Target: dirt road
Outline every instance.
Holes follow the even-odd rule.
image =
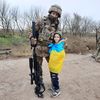
[[[100,100],[100,63],[95,62],[94,59],[92,59],[90,54],[86,55],[80,55],[72,54],[68,54],[66,58],[64,63],[63,70],[59,75],[61,88],[61,95],[58,97],[54,98],[56,100]],[[28,58],[22,58],[18,59],[13,59],[0,60],[0,100],[39,100],[35,94],[34,93],[34,85],[30,85],[29,69],[28,62]],[[50,78],[48,68],[46,62],[44,58],[43,67],[43,73],[44,81],[46,88],[44,95],[45,96],[43,100],[52,100],[53,98],[50,98],[50,92],[48,89],[50,86]]]

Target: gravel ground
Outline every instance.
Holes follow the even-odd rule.
[[[44,100],[53,100],[51,99],[60,100],[100,100],[100,63],[95,62],[95,60],[91,58],[91,54],[83,55],[72,54],[68,54],[65,59],[63,69],[61,73],[59,75],[60,80],[61,94],[59,97],[53,98],[50,97],[50,91],[47,89],[50,88],[51,84],[49,73],[49,71],[46,62],[44,58],[43,67],[43,76],[46,89],[46,90],[44,93]],[[38,100],[41,99],[37,97],[34,93],[34,85],[30,85],[29,68],[28,58],[19,58],[15,59],[10,59],[0,60],[0,100]]]

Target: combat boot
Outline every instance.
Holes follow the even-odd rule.
[[[35,94],[40,98],[44,98],[43,92],[40,92],[40,87],[36,86],[35,89]]]

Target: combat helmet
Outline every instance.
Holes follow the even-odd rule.
[[[62,10],[60,6],[56,5],[52,5],[49,10],[48,12],[50,13],[54,11],[55,12],[57,12],[59,16],[57,17],[61,17]]]

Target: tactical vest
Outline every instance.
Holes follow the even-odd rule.
[[[55,22],[50,22],[52,21],[48,18],[50,17],[44,17],[44,19],[40,22],[42,23],[41,27],[39,31],[38,43],[41,45],[47,45],[51,40],[50,39],[52,38],[52,34],[58,30],[58,26],[59,22],[57,19]]]

